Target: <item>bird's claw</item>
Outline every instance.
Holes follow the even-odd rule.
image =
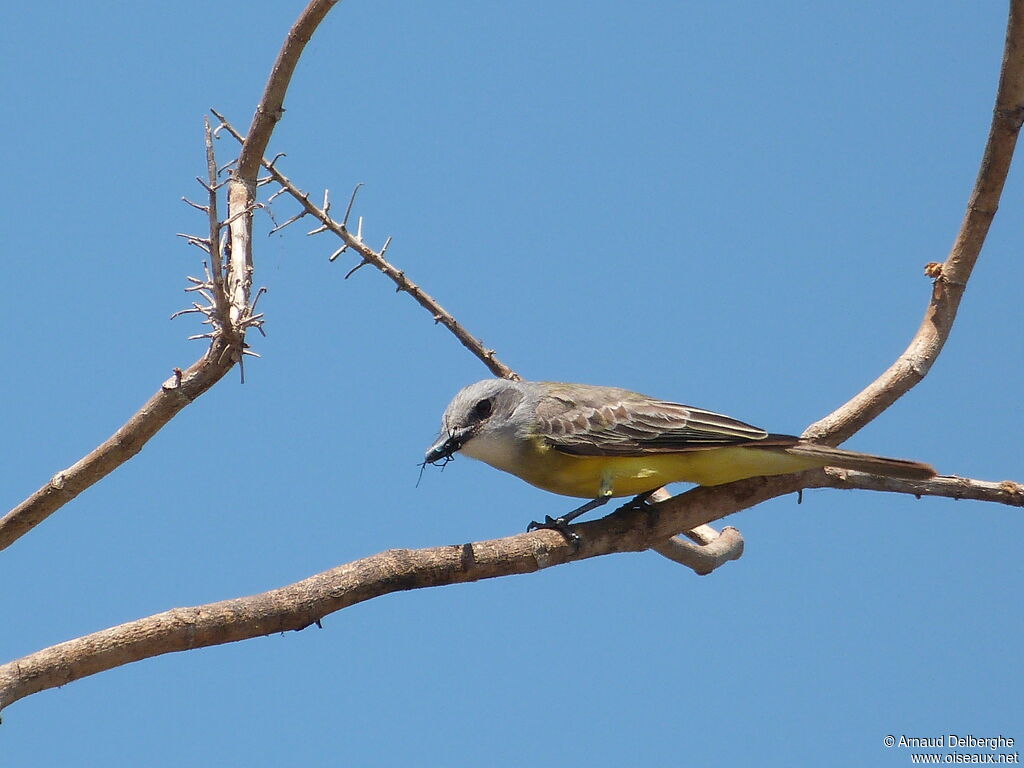
[[[655,491],[649,491],[635,496],[616,510],[631,511],[649,510],[652,506],[649,500]]]
[[[575,549],[579,548],[581,541],[580,536],[571,530],[568,523],[563,517],[553,518],[547,514],[543,523],[535,521],[531,521],[527,528],[527,532],[531,532],[537,530],[553,530],[562,534],[566,539]]]

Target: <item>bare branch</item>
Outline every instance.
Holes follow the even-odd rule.
[[[829,480],[828,487],[858,489],[909,494],[917,496],[936,496],[957,499],[966,499],[998,503],[1010,506],[1024,507],[1024,485],[1008,480],[998,482],[982,481],[953,476],[940,476],[920,481],[889,478],[853,471],[828,468],[826,473]]]
[[[348,271],[345,275],[343,279],[348,280],[352,276],[359,270],[370,263],[367,259],[363,259]]]
[[[222,224],[222,226],[228,226],[235,222],[238,219],[243,216],[251,215],[254,210],[262,207],[262,204],[254,202],[246,207],[231,214]]]
[[[200,248],[208,253],[212,253],[212,252],[209,242],[204,238],[186,233],[176,233],[176,236],[185,239],[189,245],[192,245]]]
[[[677,536],[673,537],[666,542],[652,546],[654,551],[693,570],[699,575],[708,575],[726,562],[737,559],[743,554],[744,540],[738,529],[728,526],[719,534],[702,544],[692,544]],[[710,526],[699,526],[698,529],[704,534],[707,530],[714,531]]]
[[[419,550],[394,550],[343,565],[286,587],[258,595],[191,608],[178,608],[54,646],[0,666],[0,708],[37,691],[62,685],[85,676],[153,656],[308,627],[333,611],[391,592],[530,572],[561,563],[615,552],[642,551],[679,533],[800,486],[793,478],[751,479],[715,490],[699,488],[648,509],[620,510],[605,518],[574,527],[583,538],[577,550],[555,531],[542,531],[478,543]]]
[[[699,525],[691,530],[685,531],[664,542],[652,546],[652,550],[695,571],[699,575],[707,575],[730,560],[738,559],[742,555],[744,543],[741,533],[736,528],[727,528],[721,534],[709,525]],[[648,494],[647,500],[650,505],[673,498],[664,486]],[[681,535],[690,538],[695,544],[682,540]]]
[[[194,302],[191,308],[180,310],[172,314],[169,319],[174,319],[185,314],[196,313],[200,313],[207,314],[213,310],[210,308],[201,306],[197,303]]]
[[[206,152],[208,178],[209,182],[208,203],[206,207],[209,224],[209,237],[212,271],[212,284],[215,300],[213,304],[217,320],[222,328],[227,324],[227,301],[222,270],[223,256],[221,249],[221,234],[222,226],[218,212],[217,184],[218,172],[213,144],[213,136],[208,118],[204,115],[204,140]]]
[[[361,222],[354,236],[344,223],[349,217],[356,194],[361,184],[354,189],[342,223],[335,221],[313,202],[280,171],[265,160],[261,164],[269,170],[279,184],[328,229],[342,239],[346,245],[331,255],[335,259],[346,247],[359,253],[363,261],[375,267],[394,282],[398,291],[406,292],[432,315],[435,322],[445,325],[467,349],[485,364],[495,376],[517,380],[521,378],[514,370],[497,359],[493,351],[486,348],[481,341],[468,332],[461,324],[431,296],[406,277],[404,273],[385,260],[382,253],[375,251],[363,242],[361,236]],[[238,141],[243,141],[241,134],[218,112],[211,110],[221,123],[222,127]],[[390,243],[389,237],[384,250]],[[349,276],[356,270],[350,270]],[[355,269],[362,267],[362,262]]]
[[[198,204],[186,197],[182,196],[181,200],[190,206],[203,212],[208,212],[208,207],[204,205]]]
[[[222,362],[223,341],[216,341],[204,356],[181,374],[177,382],[170,379],[121,427],[107,440],[72,466],[56,473],[51,480],[0,519],[0,550],[7,547],[77,495],[104,477],[140,451],[147,441],[181,410],[206,391],[230,369],[231,364]]]
[[[577,549],[556,531],[544,530],[495,540],[416,550],[392,550],[336,567],[296,583],[261,594],[189,608],[177,608],[56,645],[0,666],[0,709],[35,692],[55,687],[111,668],[158,655],[306,628],[333,612],[392,592],[467,582],[535,571],[567,562],[620,552],[641,551],[657,546],[663,550],[665,541],[682,531],[690,531],[735,512],[801,488],[834,486],[837,480],[820,469],[796,475],[749,479],[714,488],[700,487],[643,510],[628,505],[602,519],[573,526],[582,539]],[[959,484],[946,495],[966,497],[967,489],[989,485],[972,480],[940,478]],[[734,535],[726,528],[722,548],[738,553],[737,544],[729,544]],[[884,489],[910,492],[898,487]]]
[[[274,234],[300,219],[309,213],[307,210],[302,210],[281,224],[275,226],[268,232],[268,236]]]
[[[250,310],[254,312],[260,298],[268,292],[268,289],[264,286],[259,288],[250,306]]]
[[[991,127],[978,176],[963,222],[947,260],[941,264],[930,263],[925,272],[934,278],[932,296],[922,324],[907,348],[885,372],[852,399],[832,413],[809,427],[802,436],[832,444],[842,442],[881,413],[924,378],[945,344],[953,325],[966,285],[983,246],[989,227],[997,209],[1024,116],[1024,2],[1011,0],[1003,61]]]
[[[342,227],[347,227],[349,218],[358,192],[361,187],[364,186],[364,182],[359,182],[354,187],[349,200],[344,217],[341,224]]]
[[[242,179],[255,179],[274,128],[283,115],[285,94],[302,52],[319,24],[339,0],[311,0],[290,30],[274,64],[263,95],[257,108],[244,145],[238,159],[237,176]]]

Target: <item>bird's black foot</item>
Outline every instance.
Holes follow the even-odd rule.
[[[627,511],[637,511],[650,508],[649,499],[657,489],[639,494],[621,506],[616,511],[622,510]]]
[[[580,536],[569,529],[569,523],[585,513],[601,506],[609,500],[610,496],[602,496],[588,502],[566,514],[557,518],[553,518],[548,514],[545,518],[544,524],[533,521],[528,525],[527,532],[540,529],[549,529],[559,531],[578,551],[581,540]]]
[[[537,530],[554,530],[562,534],[566,539],[575,549],[579,548],[581,540],[578,534],[574,533],[570,528],[567,520],[564,517],[554,518],[547,514],[543,523],[535,521],[531,521],[527,528],[527,532],[531,532]]]

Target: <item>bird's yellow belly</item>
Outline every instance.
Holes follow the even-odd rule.
[[[519,462],[512,472],[533,485],[548,491],[564,495],[585,498],[633,496],[673,482],[689,482],[704,485],[717,485],[749,477],[790,473],[823,465],[820,461],[757,448],[731,447],[667,454],[655,454],[638,457],[581,456],[565,454],[545,446]]]

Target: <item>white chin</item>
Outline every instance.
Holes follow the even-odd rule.
[[[484,462],[500,470],[514,473],[517,452],[515,444],[494,434],[483,434],[472,438],[463,445],[461,452],[465,455]]]

